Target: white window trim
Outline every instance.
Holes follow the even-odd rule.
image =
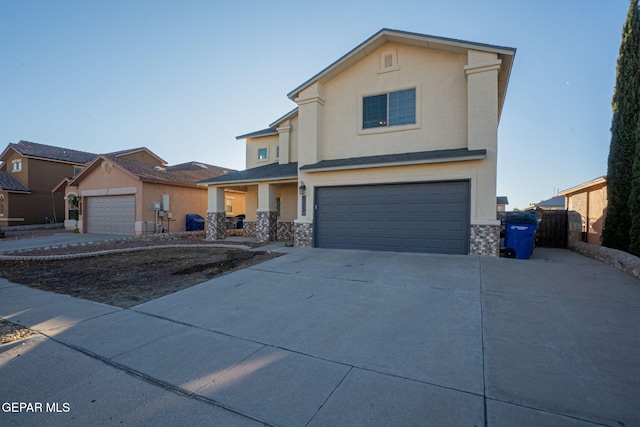
[[[357,132],[358,135],[367,135],[403,131],[421,128],[421,115],[422,96],[421,84],[406,85],[358,94],[358,109]],[[380,95],[393,92],[405,90],[414,88],[416,91],[416,123],[412,124],[389,126],[385,126],[363,129],[363,99],[366,97]]]

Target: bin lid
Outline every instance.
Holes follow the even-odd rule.
[[[522,211],[510,212],[505,215],[504,221],[506,222],[528,224],[537,224],[537,213],[534,209],[529,211]]]

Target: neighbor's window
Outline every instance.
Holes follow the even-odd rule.
[[[4,216],[4,204],[5,198],[3,193],[1,196],[0,194],[0,215],[3,216]]]
[[[12,171],[15,172],[20,172],[22,169],[22,160],[20,159],[16,160],[13,160],[12,163]]]
[[[74,176],[77,176],[83,169],[82,167],[74,166]]]
[[[267,160],[268,158],[268,149],[266,148],[260,148],[258,151],[258,160]]]
[[[363,99],[363,129],[410,124],[416,124],[416,88],[365,97]]]
[[[233,211],[233,199],[229,198],[225,198],[225,209],[227,213],[232,213]]]
[[[79,200],[78,196],[74,195],[70,195],[68,198],[68,216],[69,220],[76,220],[76,222],[79,218]]]

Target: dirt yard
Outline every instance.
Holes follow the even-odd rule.
[[[198,284],[228,272],[243,268],[277,257],[280,254],[229,248],[177,248],[159,248],[73,259],[53,260],[0,260],[0,277],[10,281],[38,289],[60,293],[124,308],[131,307]]]

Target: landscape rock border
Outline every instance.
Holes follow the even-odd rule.
[[[640,258],[623,251],[618,250],[602,246],[590,244],[578,241],[570,243],[569,249],[588,257],[598,260],[619,270],[636,279],[640,279]]]
[[[143,250],[182,247],[189,248],[210,248],[214,247],[233,248],[244,250],[250,250],[264,245],[259,243],[243,242],[242,243],[226,241],[209,241],[201,243],[185,243],[190,240],[200,240],[204,239],[204,232],[183,232],[167,234],[158,234],[138,236],[125,236],[108,239],[70,244],[56,245],[41,248],[25,249],[8,252],[0,253],[0,260],[53,260],[79,258]],[[74,253],[52,253],[66,250],[78,251]],[[118,248],[123,243],[131,246]]]
[[[168,244],[166,245],[155,245],[113,249],[105,249],[96,251],[67,254],[43,255],[14,255],[0,254],[0,260],[28,261],[35,260],[52,260],[69,259],[91,257],[112,254],[148,250],[164,249],[171,248],[232,248],[244,250],[252,250],[249,246],[242,245],[212,244]],[[69,246],[67,244],[59,247],[51,247],[54,248],[64,248]]]

